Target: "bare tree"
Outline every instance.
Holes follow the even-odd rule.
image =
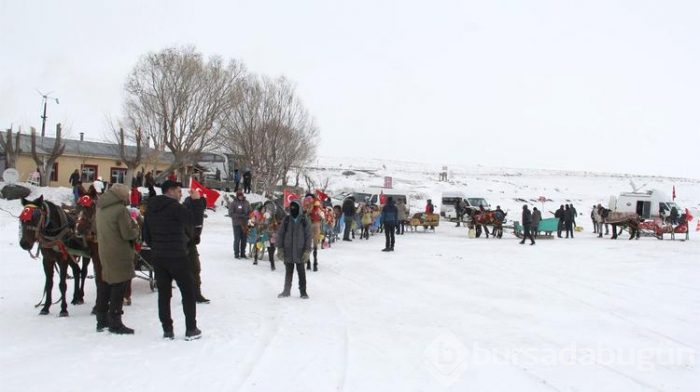
[[[287,174],[292,167],[304,165],[314,158],[318,135],[318,131],[311,117],[296,93],[292,84],[283,77],[273,79],[251,75],[242,84],[239,96],[235,97],[239,102],[225,119],[223,125],[225,132],[224,144],[230,152],[241,157],[247,163],[257,179],[254,189],[258,183],[262,191],[270,193],[279,181],[286,182]]]
[[[118,131],[113,128],[113,138],[116,139],[118,147],[118,152],[120,159],[127,167],[127,172],[124,180],[126,185],[130,185],[139,166],[144,162],[145,158],[144,150],[147,148],[146,144],[146,139],[142,130],[138,128],[125,132],[123,128],[120,127]]]
[[[156,151],[168,150],[173,154],[174,160],[169,168],[163,172],[162,177],[174,169],[183,172],[186,166],[194,164],[201,153],[216,144],[220,130],[220,121],[223,114],[228,111],[234,102],[230,97],[235,96],[238,82],[244,73],[244,67],[234,60],[225,65],[221,58],[213,57],[207,60],[193,48],[168,48],[156,53],[149,53],[142,58],[132,71],[125,85],[127,96],[124,106],[124,117],[128,128],[139,129],[152,140]]]
[[[65,149],[65,145],[62,141],[62,135],[61,125],[60,123],[56,125],[56,134],[53,145],[50,152],[37,151],[37,141],[36,130],[33,126],[31,129],[31,153],[39,171],[41,177],[40,186],[48,186],[52,173],[54,163],[63,153]],[[41,149],[45,148],[42,144]]]
[[[13,131],[11,126],[10,128],[6,130],[6,139],[1,132],[0,135],[0,147],[2,147],[5,156],[6,168],[16,168],[16,163],[19,156],[22,151],[21,150],[20,142],[21,128],[18,131],[13,140]]]

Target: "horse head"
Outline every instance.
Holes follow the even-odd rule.
[[[75,235],[80,238],[85,238],[93,234],[93,225],[95,217],[96,208],[94,200],[89,195],[85,195],[80,197],[77,203],[77,210],[78,214],[76,220],[74,228]]]
[[[24,208],[19,216],[20,224],[20,240],[19,242],[22,249],[27,250],[31,250],[38,239],[38,231],[42,221],[43,207],[44,200],[43,195],[36,199],[31,201],[24,198],[20,199]]]

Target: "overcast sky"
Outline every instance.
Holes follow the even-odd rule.
[[[193,45],[204,54],[240,59],[252,71],[273,76],[284,74],[296,83],[300,96],[316,119],[321,132],[319,156],[364,157],[510,167],[568,169],[700,177],[700,1],[587,0],[583,1],[378,1],[190,1],[44,1],[0,0],[0,128],[41,126],[42,101],[36,90],[51,92],[61,101],[48,104],[49,130],[60,120],[75,138],[82,131],[91,139],[102,139],[108,130],[106,117],[119,115],[126,76],[142,54],[169,46]]]

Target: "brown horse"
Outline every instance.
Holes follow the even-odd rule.
[[[92,259],[94,263],[95,281],[96,287],[103,283],[102,278],[102,268],[100,259],[96,233],[96,200],[88,195],[84,195],[78,200],[77,207],[77,217],[74,230],[76,236],[83,239],[86,243]]]
[[[489,232],[487,226],[489,225],[493,226],[493,230],[492,235],[498,238],[502,238],[503,228],[503,220],[499,219],[495,211],[483,211],[471,209],[467,212],[471,220],[471,224],[475,229],[477,239],[481,235],[482,227],[487,239],[489,236]]]
[[[615,240],[624,229],[628,228],[630,232],[630,239],[639,239],[640,235],[640,224],[642,220],[639,215],[633,212],[617,212],[601,207],[600,206],[599,211],[604,223],[612,225],[612,234],[611,239]],[[620,227],[620,231],[618,233],[618,226]],[[598,236],[601,237],[602,233]]]
[[[40,312],[41,315],[49,314],[49,309],[52,304],[52,296],[54,265],[59,265],[59,287],[61,294],[61,309],[59,316],[63,317],[68,316],[66,297],[68,266],[72,269],[74,277],[74,293],[71,304],[75,305],[84,304],[84,283],[87,273],[89,258],[83,256],[83,269],[79,267],[77,258],[82,256],[78,253],[86,251],[84,243],[73,235],[71,223],[67,213],[41,196],[33,201],[21,200],[24,208],[20,216],[21,231],[20,246],[30,253],[35,244],[38,244],[38,252],[31,256],[36,259],[41,252],[45,278],[45,283],[43,296],[46,300]],[[41,301],[37,306],[42,305]]]

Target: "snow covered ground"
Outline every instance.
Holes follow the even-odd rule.
[[[699,216],[700,181],[694,180],[493,168],[450,168],[450,183],[436,182],[440,165],[380,161],[358,162],[341,159],[320,159],[310,174],[319,181],[328,180],[333,191],[383,184],[384,175],[392,176],[396,188],[412,192],[412,209],[421,208],[425,198],[439,199],[441,191],[466,190],[516,213],[523,202],[543,195],[554,201],[543,206],[546,212],[569,200],[577,206],[585,230],[573,240],[540,240],[536,246],[520,245],[510,233],[501,240],[467,238],[466,230],[443,222],[436,233],[416,232],[397,237],[396,253],[383,253],[383,236],[336,245],[320,252],[320,271],[308,274],[309,301],[300,300],[296,289],[290,299],[276,299],[283,285],[283,267],[272,273],[267,263],[233,260],[230,222],[223,210],[208,214],[201,247],[203,292],[213,303],[198,306],[198,320],[205,337],[195,342],[184,342],[184,322],[177,292],[172,300],[177,340],[162,341],[155,295],[144,280],[133,280],[133,305],[125,309],[124,323],[136,330],[136,336],[118,336],[94,332],[95,322],[90,312],[94,296],[94,281],[87,282],[87,305],[69,306],[70,318],[58,318],[55,304],[50,316],[39,316],[33,305],[40,299],[43,282],[41,267],[17,246],[17,219],[0,210],[4,267],[0,271],[0,388],[4,391],[74,391],[96,388],[101,390],[178,391],[206,390],[221,391],[399,391],[412,390],[499,391],[696,391],[700,382],[696,355],[700,347],[700,267],[697,259],[700,241],[693,222],[690,242],[649,239],[633,241],[594,238],[588,216],[590,206],[629,188],[629,180],[669,192],[675,184],[679,203]],[[70,199],[68,189],[35,190],[55,201]],[[20,203],[0,200],[0,208],[18,216]],[[342,176],[345,170],[354,170],[356,175]]]

